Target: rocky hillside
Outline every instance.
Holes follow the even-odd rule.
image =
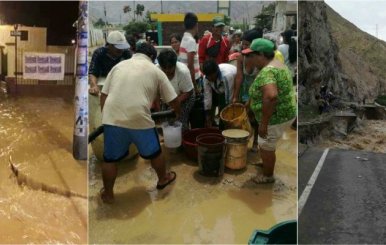
[[[299,73],[299,105],[308,104],[314,101],[315,94],[318,93],[320,86],[330,81],[339,80],[338,57],[338,48],[332,38],[330,31],[330,27],[327,18],[326,5],[322,2],[311,2],[299,1],[298,5],[299,13],[299,33],[301,33],[298,40],[299,44],[299,57],[298,61]]]
[[[378,95],[386,93],[386,43],[362,31],[341,16],[323,2],[299,2],[299,30],[301,34],[299,40],[299,79],[300,105],[303,105],[314,102],[314,95],[318,92],[320,85],[328,84],[334,93],[339,95],[344,100],[358,102],[365,98],[367,102],[373,102]]]

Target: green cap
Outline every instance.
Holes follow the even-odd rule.
[[[246,49],[245,48],[242,52],[243,54],[247,54],[253,52],[273,52],[274,50],[274,43],[271,41],[267,39],[262,38],[258,38],[253,40],[250,46],[250,48]]]
[[[225,26],[225,22],[224,24],[223,19],[222,17],[215,17],[212,22],[213,22],[213,26],[217,27],[220,26]]]

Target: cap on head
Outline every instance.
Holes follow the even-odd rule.
[[[218,17],[218,16],[214,18],[212,22],[214,27],[226,26],[225,25],[225,24],[222,17]]]
[[[110,32],[107,38],[107,43],[108,43],[114,46],[115,48],[120,49],[129,49],[130,47],[130,46],[127,41],[125,37],[121,32],[117,31],[113,31],[111,32]]]
[[[243,54],[247,54],[253,52],[273,52],[274,50],[274,43],[271,41],[267,39],[262,38],[258,38],[258,39],[253,40],[249,48],[242,51]]]

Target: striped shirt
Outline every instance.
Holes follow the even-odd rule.
[[[180,46],[178,60],[183,63],[187,65],[188,65],[188,53],[193,52],[195,53],[194,59],[194,63],[195,79],[196,79],[200,78],[201,74],[199,65],[198,56],[198,47],[194,38],[191,33],[187,32],[185,32],[182,39]]]
[[[89,67],[89,75],[93,75],[98,78],[101,77],[107,77],[108,74],[115,65],[124,60],[130,59],[132,56],[131,52],[129,50],[125,50],[122,54],[121,56],[114,58],[108,55],[108,48],[106,47],[100,47],[94,51]]]

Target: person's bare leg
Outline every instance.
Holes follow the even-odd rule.
[[[258,128],[255,128],[254,131],[252,150],[254,152],[258,152],[259,148],[258,150]]]
[[[174,177],[170,172],[168,173],[167,174],[166,168],[166,164],[164,159],[164,155],[162,153],[152,160],[151,158],[151,165],[154,169],[156,171],[158,178],[158,185],[162,185],[166,183]]]
[[[260,148],[260,153],[263,163],[263,175],[267,177],[271,177],[273,176],[276,159],[276,156],[275,151],[268,151]]]
[[[117,168],[116,164],[112,163],[104,163],[106,162],[102,163],[102,176],[104,189],[101,193],[101,197],[104,202],[109,203],[113,202],[114,198],[113,188],[115,183],[115,181],[117,174]]]

